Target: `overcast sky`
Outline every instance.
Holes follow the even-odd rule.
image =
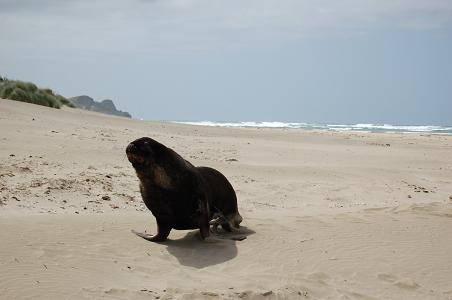
[[[0,74],[10,78],[35,82],[41,86],[52,88],[67,97],[85,94],[99,100],[112,98],[119,109],[129,111],[134,117],[155,120],[270,121],[334,123],[374,123],[452,125],[452,0],[446,0],[136,0],[79,0],[75,1],[53,0],[0,0]]]

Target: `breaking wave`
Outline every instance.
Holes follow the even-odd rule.
[[[278,122],[255,122],[251,121],[247,122],[223,122],[201,121],[194,122],[192,121],[173,121],[173,123],[185,124],[202,126],[223,127],[255,128],[284,128],[297,129],[318,130],[341,131],[375,132],[388,132],[411,133],[409,132],[428,133],[452,134],[452,127],[428,125],[402,125],[380,124],[317,124],[290,122],[292,123]]]

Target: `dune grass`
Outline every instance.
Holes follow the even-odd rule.
[[[16,80],[10,80],[4,77],[0,77],[0,98],[8,99],[31,103],[55,108],[61,108],[62,104],[71,107],[75,106],[67,99],[59,94],[55,94],[52,90],[47,88],[43,89],[39,88],[34,84],[29,82],[25,82]]]

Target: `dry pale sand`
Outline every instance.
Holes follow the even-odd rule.
[[[452,299],[452,136],[404,134],[339,133],[300,130],[211,128],[132,120],[66,108],[60,110],[0,99],[0,299],[236,299]],[[151,243],[132,234],[131,229],[155,232],[155,220],[141,202],[137,179],[123,152],[129,141],[142,136],[150,136],[172,148],[194,164],[216,167],[227,176],[237,191],[244,228],[249,234],[245,241],[202,242],[197,231],[172,231],[169,241],[161,244]]]

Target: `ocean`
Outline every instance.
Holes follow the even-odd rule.
[[[224,127],[255,128],[266,128],[295,129],[316,130],[339,131],[371,132],[405,133],[418,133],[441,134],[452,134],[452,126],[419,125],[402,125],[380,124],[317,124],[303,123],[267,122],[230,122],[194,121],[171,121],[175,123],[205,126]]]

